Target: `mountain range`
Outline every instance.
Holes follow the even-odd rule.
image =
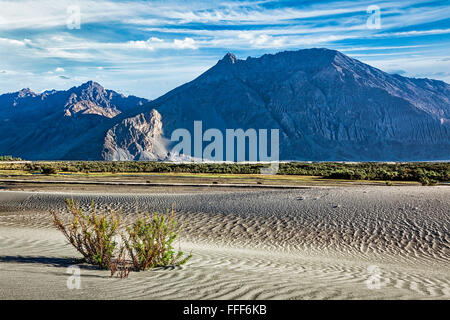
[[[126,97],[113,91],[105,89],[97,83],[90,81],[78,87],[74,87],[66,91],[48,91],[38,94],[28,89],[24,89],[14,93],[0,95],[0,154],[13,154],[29,160],[41,159],[54,160],[60,159],[95,160],[100,159],[105,132],[121,119],[133,115],[149,101],[145,99],[132,96]]]
[[[450,160],[450,85],[442,81],[410,78],[384,72],[334,50],[316,49],[288,51],[240,60],[229,52],[215,65],[197,78],[152,101],[132,96],[123,96],[92,81],[65,91],[48,91],[38,94],[26,89],[0,96],[0,154],[9,154],[27,159],[108,160],[171,160],[175,155],[169,153],[170,146],[167,142],[173,130],[184,127],[192,132],[194,121],[202,120],[204,129],[217,128],[223,132],[227,129],[280,129],[280,160],[395,161]]]

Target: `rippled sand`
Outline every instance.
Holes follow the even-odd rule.
[[[133,195],[129,194],[40,192],[0,192],[0,298],[86,298],[109,299],[119,298],[142,299],[411,299],[450,299],[450,186],[432,187],[408,186],[397,187],[367,186],[353,186],[334,188],[313,188],[298,190],[269,190],[210,192],[170,192]],[[87,208],[93,199],[101,207],[109,206],[122,209],[126,219],[133,219],[137,203],[140,210],[164,210],[176,204],[179,219],[186,223],[181,245],[184,251],[193,251],[193,259],[183,267],[132,273],[128,279],[110,279],[108,271],[96,270],[81,264],[81,290],[68,290],[66,284],[68,277],[67,268],[79,254],[65,242],[63,237],[51,227],[49,210],[64,210],[64,199],[72,197]]]

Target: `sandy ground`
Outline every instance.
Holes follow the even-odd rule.
[[[145,194],[69,191],[26,192],[22,191],[0,191],[0,299],[271,299],[450,299],[450,186],[431,187],[411,186],[394,187],[382,186],[353,186],[351,187],[307,188],[299,190],[214,190],[203,189],[171,190],[149,189]],[[122,208],[125,219],[133,219],[137,203],[140,210],[164,210],[176,204],[179,219],[185,223],[181,246],[184,251],[193,251],[193,258],[185,266],[134,273],[127,279],[110,278],[109,271],[100,271],[76,261],[80,256],[51,225],[49,210],[64,210],[64,198],[74,198],[87,208],[93,199],[101,207]],[[81,268],[81,289],[68,289],[67,281],[71,279],[67,268],[74,264]]]

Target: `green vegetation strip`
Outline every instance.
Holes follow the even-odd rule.
[[[287,163],[280,163],[279,175],[317,176],[328,179],[395,181],[417,181],[425,185],[430,185],[450,181],[450,162],[428,162],[394,163],[366,162],[357,163],[323,162],[312,163],[306,162],[291,162]],[[27,173],[55,174],[88,173],[180,173],[203,174],[260,174],[260,169],[267,166],[266,164],[224,163],[178,163],[156,162],[115,162],[93,161],[65,161],[45,162],[38,162],[0,163],[0,170],[18,170]]]
[[[23,159],[19,158],[18,158],[8,155],[4,156],[0,156],[0,161],[20,161]]]

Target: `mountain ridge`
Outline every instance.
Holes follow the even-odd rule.
[[[267,54],[258,58],[234,59],[229,53],[215,65],[197,78],[154,100],[145,106],[147,110],[156,109],[161,113],[167,133],[179,127],[192,130],[193,120],[202,120],[206,128],[259,128],[280,128],[282,159],[308,160],[412,160],[450,158],[450,150],[448,146],[449,127],[442,128],[441,123],[447,123],[450,113],[449,101],[450,93],[449,85],[444,82],[426,79],[413,79],[400,76],[393,76],[336,51],[322,48]],[[439,141],[445,148],[440,153]],[[373,119],[380,119],[380,123],[374,123]]]
[[[150,100],[132,96],[128,97],[104,88],[91,80],[79,86],[75,86],[67,90],[60,91],[54,90],[48,90],[38,94],[28,89],[24,89],[14,93],[0,95],[0,132],[7,132],[0,141],[0,153],[9,153],[20,154],[22,158],[33,160],[38,159],[56,160],[61,159],[89,159],[96,160],[100,159],[102,136],[114,123],[114,119],[131,116],[128,112],[133,113],[136,107],[140,107]]]
[[[213,66],[196,78],[151,101],[131,96],[126,97],[106,89],[92,81],[66,91],[64,106],[48,103],[47,108],[27,115],[36,120],[49,115],[42,110],[63,110],[65,120],[60,125],[74,129],[83,122],[82,129],[72,131],[85,137],[76,140],[66,153],[55,153],[50,156],[66,159],[149,160],[168,160],[166,143],[172,131],[183,127],[193,132],[193,121],[202,120],[204,128],[230,129],[280,129],[280,160],[405,161],[450,159],[450,85],[442,81],[423,78],[410,78],[395,74],[389,74],[334,50],[323,48],[314,48],[263,55],[258,58],[239,59],[229,52]],[[33,146],[14,147],[24,139],[13,139],[12,144],[0,143],[0,152],[32,159],[43,157],[43,152],[33,155]],[[62,91],[53,91],[37,94],[28,89],[22,89],[17,101],[30,101],[44,95],[47,101]],[[0,95],[0,128],[6,124],[3,104],[18,103],[10,96]],[[45,130],[34,129],[35,135],[40,132],[46,134]],[[93,140],[91,148],[86,146],[89,140]],[[56,143],[63,143],[64,139],[57,139]],[[124,99],[129,101],[118,107]],[[146,137],[153,134],[152,140]]]

